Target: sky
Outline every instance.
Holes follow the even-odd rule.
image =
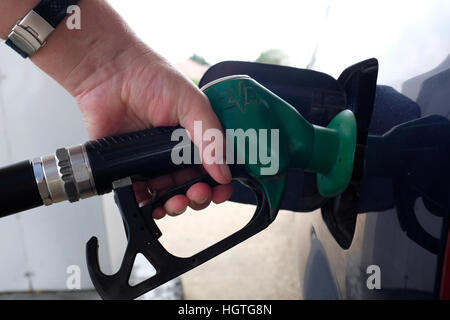
[[[191,1],[173,0],[150,1],[140,0],[108,0],[148,45],[174,63],[183,61],[195,53],[202,56],[212,64],[225,60],[235,60],[254,61],[262,51],[270,49],[281,49],[288,55],[292,66],[305,68],[311,60],[315,48],[318,47],[314,68],[337,77],[345,67],[367,58],[376,57],[380,60],[380,80],[393,85],[397,80],[407,78],[429,70],[439,64],[450,51],[450,0],[419,1],[387,0],[376,1],[344,0],[340,1],[326,0],[305,1],[301,0],[229,0],[225,1],[209,0],[195,0]]]
[[[262,51],[273,48],[282,49],[291,57],[292,63],[301,64],[310,59],[313,49],[316,44],[316,33],[323,23],[326,9],[330,1],[321,0],[304,2],[279,0],[275,1],[234,0],[220,1],[213,0],[183,1],[172,0],[154,1],[132,0],[111,0],[109,1],[126,20],[142,39],[173,63],[183,60],[195,53],[205,57],[210,63],[233,59],[248,60],[255,60]]]

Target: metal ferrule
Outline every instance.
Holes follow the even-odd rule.
[[[58,149],[54,155],[49,155],[33,160],[33,168],[39,192],[45,205],[49,205],[67,200],[73,202],[93,196],[97,194],[93,177],[86,152],[83,145],[79,145],[69,148],[64,148]]]

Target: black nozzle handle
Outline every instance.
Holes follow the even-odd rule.
[[[135,177],[150,178],[160,176],[180,169],[189,164],[193,164],[195,148],[192,143],[188,138],[186,131],[180,127],[157,127],[141,131],[114,136],[88,142],[84,145],[94,180],[96,190],[99,195],[111,192],[113,187],[113,182],[129,177]],[[175,152],[191,151],[190,160],[188,163],[175,163],[171,156],[175,148]],[[178,139],[172,140],[172,135],[177,129],[186,134],[185,144],[180,148],[183,140],[177,135]]]
[[[0,168],[0,218],[23,211],[38,207],[43,205],[43,201],[40,195],[33,170],[33,164],[29,161],[24,161],[6,167]]]

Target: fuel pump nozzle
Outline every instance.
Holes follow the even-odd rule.
[[[165,250],[158,240],[162,234],[151,215],[152,211],[174,195],[184,193],[195,183],[206,182],[212,186],[216,184],[207,174],[188,182],[152,199],[150,203],[142,207],[137,203],[132,186],[133,181],[152,178],[176,171],[193,163],[174,164],[172,153],[193,147],[191,142],[183,144],[172,138],[172,133],[180,127],[162,127],[95,140],[79,146],[59,149],[54,155],[47,156],[0,170],[0,189],[0,217],[44,204],[48,205],[65,200],[73,202],[96,195],[101,195],[114,190],[116,202],[121,212],[128,239],[128,244],[121,267],[116,274],[106,275],[101,271],[97,257],[98,242],[96,237],[91,238],[86,247],[88,269],[93,283],[102,298],[131,299],[141,295],[222,253],[269,226],[276,219],[287,181],[288,168],[300,168],[317,174],[317,184],[320,194],[328,198],[342,193],[347,187],[352,176],[357,136],[356,120],[351,110],[343,110],[325,127],[312,125],[301,114],[285,101],[248,76],[237,75],[216,80],[202,88],[225,130],[279,130],[279,148],[274,148],[273,141],[263,141],[257,135],[255,139],[247,139],[248,147],[240,148],[238,142],[233,144],[234,154],[245,162],[230,164],[233,178],[250,188],[257,198],[256,210],[250,222],[240,230],[208,248],[188,258],[177,257]],[[135,286],[130,286],[128,281],[137,253],[142,253],[156,269],[156,275]],[[249,153],[252,148],[277,159],[278,167],[276,171],[268,173],[264,169],[269,165],[261,161],[248,161]]]

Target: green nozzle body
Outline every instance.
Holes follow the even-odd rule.
[[[310,124],[299,112],[285,101],[252,79],[246,76],[233,76],[217,80],[203,88],[204,93],[208,96],[212,106],[227,134],[227,139],[233,139],[236,156],[241,159],[248,173],[261,183],[268,197],[272,209],[276,212],[280,206],[286,183],[288,168],[301,168],[308,171],[317,173],[317,181],[320,194],[326,197],[333,197],[344,191],[348,185],[351,179],[356,142],[356,119],[350,110],[341,111],[330,123],[326,128]],[[242,135],[245,139],[245,147],[242,149]],[[257,156],[251,158],[257,149]],[[270,164],[266,159],[271,159]]]

